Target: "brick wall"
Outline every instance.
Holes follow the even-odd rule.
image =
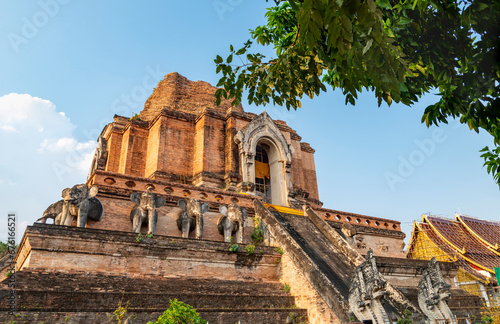
[[[114,231],[108,231],[42,224],[36,224],[27,228],[21,249],[29,244],[30,254],[29,263],[22,254],[18,254],[16,262],[24,268],[32,270],[41,269],[48,271],[55,271],[70,272],[74,271],[120,275],[148,275],[173,277],[178,276],[185,276],[203,278],[214,278],[228,280],[251,278],[262,280],[272,280],[276,278],[278,260],[281,256],[274,251],[272,247],[259,246],[255,253],[250,255],[229,252],[227,243],[208,241],[191,240],[157,235],[152,239],[145,237],[141,242],[136,241],[137,234]]]

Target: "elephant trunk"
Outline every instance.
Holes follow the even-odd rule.
[[[182,222],[182,237],[184,238],[188,238],[191,226],[192,219],[190,218],[192,217],[186,217]]]
[[[148,217],[148,234],[154,235],[157,223],[158,216],[155,205],[152,209],[147,209]]]
[[[231,222],[227,217],[224,223],[224,241],[227,242],[231,242],[231,238],[234,228],[235,224]]]
[[[90,203],[91,202],[87,199],[86,199],[79,204],[78,216],[77,221],[77,227],[85,227],[89,211]]]
[[[244,225],[243,227],[243,222],[241,222],[238,227],[238,230],[235,235],[236,237],[236,242],[240,244],[244,243],[243,242],[243,231]]]
[[[196,216],[196,221],[195,234],[195,238],[199,240],[203,239],[202,238],[203,228],[203,215],[201,214]]]
[[[63,205],[61,221],[61,224],[67,226],[71,226],[72,220],[73,220],[73,216],[70,212],[70,208],[71,200],[64,200]]]
[[[144,215],[143,209],[137,206],[131,211],[133,222],[133,227],[132,229],[134,233],[140,233],[141,226],[143,221]]]

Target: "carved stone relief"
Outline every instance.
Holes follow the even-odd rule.
[[[106,165],[108,155],[107,144],[107,140],[103,137],[99,137],[97,146],[94,155],[90,170],[88,175],[88,179],[96,170],[104,170]]]
[[[419,306],[424,314],[427,316],[427,323],[433,323],[437,320],[447,319],[452,324],[456,323],[455,318],[445,300],[451,296],[450,291],[451,286],[445,283],[440,267],[435,258],[433,257],[430,261],[426,270],[424,270],[423,274],[418,286],[418,300]]]
[[[350,309],[360,321],[365,320],[372,320],[375,324],[392,323],[389,318],[382,305],[383,299],[386,294],[386,282],[378,270],[376,264],[373,254],[373,250],[369,249],[365,261],[355,269],[355,273],[351,281],[348,300]]]

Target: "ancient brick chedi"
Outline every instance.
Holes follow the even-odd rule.
[[[170,73],[156,87],[140,114],[132,117],[117,116],[102,130],[86,183],[62,190],[62,199],[49,206],[38,223],[28,227],[20,243],[15,260],[18,299],[17,309],[29,322],[66,323],[69,316],[72,323],[106,323],[120,302],[130,302],[129,316],[136,323],[145,323],[168,307],[170,299],[176,298],[192,304],[209,323],[281,323],[287,322],[336,323],[348,322],[355,315],[361,320],[391,323],[407,309],[424,320],[426,315],[419,307],[418,287],[428,262],[406,259],[400,222],[391,220],[324,208],[319,198],[313,148],[283,121],[272,119],[265,111],[258,115],[245,112],[242,106],[232,106],[228,100],[215,106],[215,88],[203,81],[192,82],[176,73]],[[453,264],[433,263],[433,273],[438,273],[428,286],[431,295],[433,287],[450,287],[450,311],[460,315],[465,306],[479,305],[477,298],[455,287],[453,279],[458,267]],[[5,280],[0,283],[0,322],[12,321],[8,314],[7,299],[9,289]],[[5,277],[7,267],[0,261],[0,275]]]
[[[273,184],[286,193],[286,197],[273,196],[274,203],[281,205],[288,205],[288,197],[293,198],[297,196],[310,203],[319,206],[314,159],[314,151],[307,143],[301,142],[301,137],[282,121],[272,121],[266,113],[258,117],[254,114],[244,112],[241,106],[232,107],[228,101],[223,101],[220,106],[216,106],[214,100],[215,88],[202,81],[192,82],[176,73],[170,73],[160,83],[145,104],[144,110],[139,114],[137,119],[115,116],[114,121],[103,130],[102,136],[108,143],[108,160],[102,170],[116,173],[144,178],[187,183],[197,186],[246,191],[254,186],[241,186],[242,182],[255,184],[255,178],[242,173],[242,169],[254,164],[254,159],[258,159],[256,145],[262,146],[269,159],[267,163],[272,171],[279,168],[280,174],[272,175],[278,179]],[[246,139],[240,139],[238,133],[250,124],[252,128]],[[283,169],[289,178],[282,179]],[[253,147],[246,148],[251,143]]]

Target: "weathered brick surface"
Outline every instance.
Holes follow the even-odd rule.
[[[18,273],[16,279],[16,289],[53,292],[106,292],[115,293],[126,292],[130,293],[142,291],[152,293],[156,291],[170,292],[176,291],[188,294],[234,294],[235,296],[244,295],[281,296],[288,296],[283,289],[283,285],[276,280],[267,281],[257,280],[227,280],[208,278],[178,277],[165,277],[153,275],[137,275],[133,274],[123,275],[104,274],[97,272],[72,272],[52,271],[46,270],[24,270]],[[1,281],[0,286],[3,290],[7,288],[7,281]]]
[[[146,167],[144,176],[147,177],[151,176],[156,171],[163,168],[161,164],[163,160],[159,157],[163,157],[165,153],[164,150],[166,143],[166,118],[162,116],[156,120],[154,124],[150,127],[147,145],[147,150]]]
[[[305,184],[303,169],[302,152],[300,149],[300,144],[299,140],[298,140],[291,138],[291,144],[295,152],[293,156],[293,162],[291,166],[292,178],[292,182],[296,188],[305,188]]]
[[[122,140],[123,134],[122,136],[121,130],[116,129],[119,127],[110,127],[112,129],[107,137],[108,145],[107,150],[108,148],[108,158],[106,166],[106,170],[113,172],[118,172],[119,170],[121,154]]]
[[[134,316],[134,323],[143,323],[157,318],[169,305],[170,300],[176,298],[195,307],[202,317],[213,323],[283,323],[289,314],[294,313],[307,322],[307,311],[296,307],[295,298],[285,291],[276,278],[281,255],[270,247],[258,246],[254,254],[228,252],[228,243],[158,236],[138,242],[134,233],[39,224],[28,227],[19,250],[27,252],[17,254],[18,270],[15,275],[17,302],[15,316],[9,315],[9,288],[6,280],[0,282],[0,323],[15,321],[31,323],[112,323],[110,316],[120,303],[130,302],[128,315]]]
[[[221,104],[217,107],[214,94],[217,89],[208,83],[203,81],[199,81],[193,82],[175,72],[166,75],[164,79],[158,84],[153,93],[148,99],[145,104],[144,109],[140,114],[140,118],[144,120],[152,120],[163,108],[191,113],[199,115],[207,106],[218,111],[225,113],[227,109],[231,107],[231,101],[222,98]],[[231,109],[243,112],[242,105],[235,106]]]
[[[27,228],[22,245],[28,243],[31,248],[29,252],[29,262],[25,261],[20,254],[17,258],[18,268],[29,269],[44,269],[54,271],[80,271],[99,272],[108,274],[135,275],[181,276],[204,277],[223,279],[231,279],[254,278],[264,280],[271,280],[276,277],[277,261],[280,257],[269,247],[260,247],[254,254],[248,255],[244,252],[238,253],[232,253],[228,251],[229,243],[185,239],[156,235],[153,239],[145,238],[140,242],[136,241],[137,235],[133,233],[80,228],[41,224],[36,224]]]
[[[197,120],[196,131],[195,155],[194,160],[198,162],[198,166],[193,169],[193,184],[223,188],[223,182],[225,167],[224,150],[225,152],[225,123],[224,119],[208,110],[205,110]],[[203,174],[197,177],[201,172]]]
[[[104,209],[103,218],[99,221],[87,220],[87,228],[91,228],[111,230],[117,230],[127,232],[132,232],[132,222],[130,219],[130,211],[135,205],[130,199],[130,194],[134,190],[127,190],[125,195],[112,195],[106,194],[107,189],[101,186],[101,193],[97,196],[103,205]],[[212,206],[211,210],[204,214],[203,239],[217,241],[223,241],[223,237],[218,230],[218,222],[222,214],[219,213],[219,208],[221,204],[230,204],[232,199],[238,199],[238,203],[244,207],[251,204],[251,200],[246,202],[248,196],[240,195],[244,198],[226,197],[221,201],[215,198],[219,194],[205,193],[206,197],[203,199],[201,194],[197,194],[193,192],[190,196],[206,201]],[[164,206],[157,209],[158,215],[158,220],[156,230],[156,235],[163,235],[177,237],[181,237],[181,232],[178,228],[177,221],[182,211],[177,205],[179,200],[189,198],[182,195],[182,190],[176,187],[177,197],[171,195],[166,196],[168,203]],[[249,243],[252,241],[250,236],[253,231],[253,222],[251,218],[245,219],[244,242]],[[147,234],[147,224],[144,224],[141,229],[143,235]],[[189,235],[189,238],[195,238],[195,234],[193,230]],[[155,193],[161,194],[161,190],[154,190]],[[76,220],[75,218],[72,225],[76,225]]]
[[[107,316],[113,312],[121,301],[122,305],[129,303],[129,315],[136,315],[138,320],[133,323],[145,323],[149,314],[157,318],[162,311],[169,307],[169,300],[176,298],[197,308],[202,317],[216,323],[220,321],[224,323],[235,318],[245,324],[258,319],[263,323],[283,323],[287,315],[293,312],[306,316],[305,309],[295,309],[295,298],[284,292],[282,285],[276,281],[266,282],[259,281],[225,280],[190,278],[166,278],[155,276],[140,277],[101,275],[82,272],[66,273],[45,271],[22,271],[18,273],[16,281],[17,299],[16,307],[21,315],[14,319],[33,321],[40,321],[49,319],[50,323],[58,323],[64,320],[74,323],[88,323],[92,320],[96,323],[109,323]],[[5,295],[6,290],[5,282],[0,282],[0,320],[8,319]]]
[[[306,278],[303,273],[299,270],[294,262],[288,254],[284,254],[281,261],[280,281],[284,284],[291,286],[290,294],[295,297],[295,302],[298,307],[301,308],[307,309],[307,315],[310,323],[324,324],[333,323],[341,323],[322,298]]]
[[[397,287],[417,287],[422,277],[423,271],[428,268],[429,260],[404,259],[393,257],[386,257],[378,256],[376,259],[378,270],[388,282]],[[458,264],[454,262],[439,262],[440,266],[445,282],[453,288],[457,288],[454,278],[455,278],[458,270]]]
[[[194,149],[193,145],[194,139],[194,126],[192,122],[171,118],[167,118],[167,125],[163,136],[165,136],[164,145],[165,145],[162,149],[163,155],[158,157],[159,161],[162,161],[160,172],[171,173],[187,177],[192,176],[193,159]]]
[[[201,317],[209,321],[209,323],[221,324],[232,323],[248,324],[263,323],[273,323],[280,324],[285,323],[287,316],[294,313],[298,315],[303,320],[300,322],[306,322],[307,318],[305,310],[292,308],[293,309],[246,309],[242,310],[236,309],[199,309],[198,311]],[[112,316],[112,312],[32,312],[20,311],[17,317],[12,316],[0,311],[0,322],[5,323],[11,323],[16,320],[16,323],[59,324],[93,324],[116,323],[116,320],[111,320]],[[149,321],[155,321],[161,314],[161,312],[148,310],[134,310],[126,314],[133,317],[133,323],[145,323]]]

